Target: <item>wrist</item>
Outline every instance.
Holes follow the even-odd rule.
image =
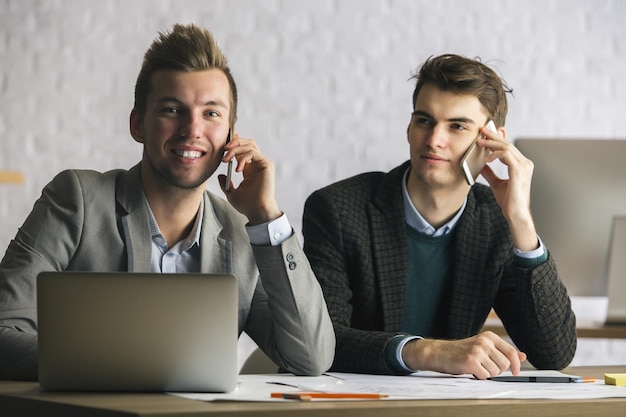
[[[513,243],[513,246],[521,251],[528,252],[535,250],[539,247],[539,243],[534,223],[532,218],[522,217],[524,218],[512,219],[508,219],[509,226]]]
[[[417,339],[406,343],[402,350],[401,356],[403,361],[407,367],[413,370],[426,370],[427,368],[425,365],[426,362],[423,358],[424,354],[428,352],[428,347],[429,341],[424,339]]]
[[[404,334],[398,334],[387,341],[385,348],[385,359],[389,368],[390,368],[393,374],[400,375],[406,375],[417,371],[408,367],[402,359],[402,352],[406,344],[415,339],[421,339],[421,337]]]
[[[283,215],[283,212],[278,209],[277,205],[272,205],[271,207],[259,209],[254,214],[247,215],[249,223],[252,226],[267,223],[277,219]]]

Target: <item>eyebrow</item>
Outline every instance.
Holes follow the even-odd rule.
[[[456,117],[452,118],[446,119],[447,122],[455,122],[471,124],[476,124],[476,123],[473,119],[465,117]],[[416,110],[412,112],[413,117],[414,116],[420,116],[428,118],[434,120],[434,117],[428,113],[424,111],[420,110]]]
[[[175,97],[171,96],[166,96],[157,100],[158,105],[159,104],[164,104],[162,103],[172,102],[184,105],[182,101]],[[228,109],[228,107],[223,101],[219,100],[210,100],[206,102],[205,101],[204,106],[216,106],[221,107],[225,109]]]

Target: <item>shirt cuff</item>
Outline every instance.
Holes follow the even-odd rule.
[[[252,226],[246,226],[246,230],[248,234],[251,244],[258,246],[278,246],[293,235],[293,230],[288,220],[287,216],[284,212],[280,217],[272,221]]]
[[[548,257],[547,252],[541,238],[538,237],[539,246],[537,249],[530,251],[522,251],[517,248],[513,248],[513,250],[515,257],[514,263],[518,266],[527,268],[531,268],[537,266],[546,261]]]
[[[417,372],[407,367],[402,358],[402,350],[406,344],[410,341],[423,338],[419,336],[401,335],[396,335],[388,341],[385,347],[385,354],[389,367],[396,373],[401,374],[405,374]]]

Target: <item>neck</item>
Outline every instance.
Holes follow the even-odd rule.
[[[148,199],[153,214],[161,232],[164,236],[169,247],[186,238],[192,230],[200,205],[200,200],[190,201],[164,201],[162,200],[152,201]]]
[[[435,228],[439,228],[449,221],[458,211],[462,207],[470,188],[466,184],[456,187],[447,186],[443,187],[435,187],[425,184],[413,175],[408,174],[407,189],[410,198],[413,204],[422,217],[431,225]]]
[[[146,181],[142,179],[143,188],[148,202],[161,232],[165,238],[169,248],[170,247],[187,237],[193,227],[203,197],[204,187],[199,187],[189,190],[182,189],[166,184],[157,185],[152,181]]]

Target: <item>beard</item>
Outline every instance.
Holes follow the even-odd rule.
[[[155,172],[157,172],[160,178],[165,182],[174,187],[182,189],[187,190],[195,189],[203,185],[211,176],[211,172],[205,171],[199,176],[195,178],[191,179],[186,179],[184,180],[177,177],[174,173],[169,170],[165,169],[159,169]]]
[[[166,184],[170,186],[184,190],[193,190],[203,185],[211,176],[217,167],[207,167],[198,175],[192,178],[189,178],[185,175],[178,174],[165,165],[160,166],[155,163],[149,155],[147,159],[154,174],[154,179],[159,182]]]

